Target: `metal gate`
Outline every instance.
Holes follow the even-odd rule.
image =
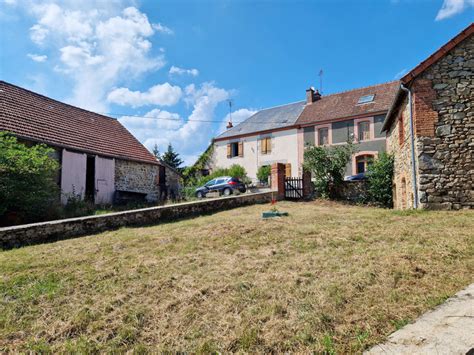
[[[302,178],[292,177],[286,177],[285,180],[285,198],[288,199],[303,199],[304,195],[303,190],[303,180]]]

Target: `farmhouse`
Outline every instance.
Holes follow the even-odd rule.
[[[61,201],[65,204],[72,195],[88,199],[97,204],[109,204],[120,200],[139,199],[154,201],[178,195],[179,177],[176,171],[161,163],[125,128],[115,119],[78,108],[52,99],[0,80],[0,131],[10,132],[26,144],[44,143],[54,149],[54,158],[60,162],[61,168],[56,180],[61,188]]]
[[[349,139],[356,143],[357,150],[346,168],[346,176],[365,172],[367,166],[378,154],[386,150],[386,137],[381,131],[382,124],[397,91],[398,82],[391,82],[324,96],[312,88],[306,90],[306,100],[277,107],[261,110],[243,122],[229,129],[214,139],[214,153],[212,159],[212,167],[227,167],[233,164],[243,165],[251,179],[256,180],[256,173],[260,166],[282,163],[286,164],[286,176],[302,176],[302,166],[304,158],[304,149],[309,145],[331,145],[346,144]]]
[[[395,168],[393,186],[394,206],[400,209],[416,207],[431,209],[457,209],[474,207],[474,38],[474,25],[472,24],[464,30],[412,70],[401,79],[401,87],[383,125],[383,130],[387,132],[388,150],[395,158]]]

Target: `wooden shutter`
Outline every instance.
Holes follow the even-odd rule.
[[[291,163],[287,163],[286,165],[285,163],[285,175],[286,177],[290,177],[292,176],[291,173]]]
[[[264,154],[266,154],[266,139],[264,138],[260,140],[261,149],[261,153]]]
[[[231,158],[231,144],[227,144],[227,158]]]
[[[239,142],[238,145],[238,155],[239,157],[243,157],[244,154],[243,149],[243,142]]]
[[[267,154],[271,153],[271,138],[266,138],[266,150]]]

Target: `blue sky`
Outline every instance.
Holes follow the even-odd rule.
[[[0,75],[1,79],[66,102],[117,118],[150,150],[156,142],[162,152],[170,141],[189,165],[205,149],[212,137],[223,130],[228,112],[227,99],[233,99],[234,121],[240,121],[259,109],[305,99],[305,89],[311,85],[319,86],[318,72],[323,69],[323,95],[393,80],[408,71],[468,25],[474,18],[474,0],[415,1],[411,0],[329,1],[202,1],[64,0],[60,1],[0,0]]]

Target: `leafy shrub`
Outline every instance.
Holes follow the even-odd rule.
[[[260,166],[258,169],[257,173],[257,177],[260,182],[267,183],[268,181],[268,179],[271,173],[271,167],[270,165],[266,165],[264,166]]]
[[[18,142],[16,138],[5,132],[0,132],[0,215],[1,223],[6,224],[33,222],[55,217],[59,203],[59,188],[56,183],[55,179],[59,166],[58,162],[49,156],[55,151],[41,144],[30,147]]]
[[[354,145],[349,141],[347,144],[339,146],[327,147],[315,146],[311,146],[306,149],[304,153],[304,168],[311,172],[315,180],[315,190],[324,198],[332,198],[336,197],[337,187],[343,183],[345,169],[348,162],[349,162],[354,151]]]
[[[92,202],[84,199],[78,194],[77,195],[74,190],[72,193],[67,195],[67,200],[66,204],[63,208],[63,217],[68,218],[84,216],[93,214],[94,210],[96,208]]]
[[[369,201],[384,207],[392,207],[393,202],[392,189],[392,185],[394,166],[394,157],[386,153],[382,153],[368,168],[367,174],[368,180],[368,193]]]

